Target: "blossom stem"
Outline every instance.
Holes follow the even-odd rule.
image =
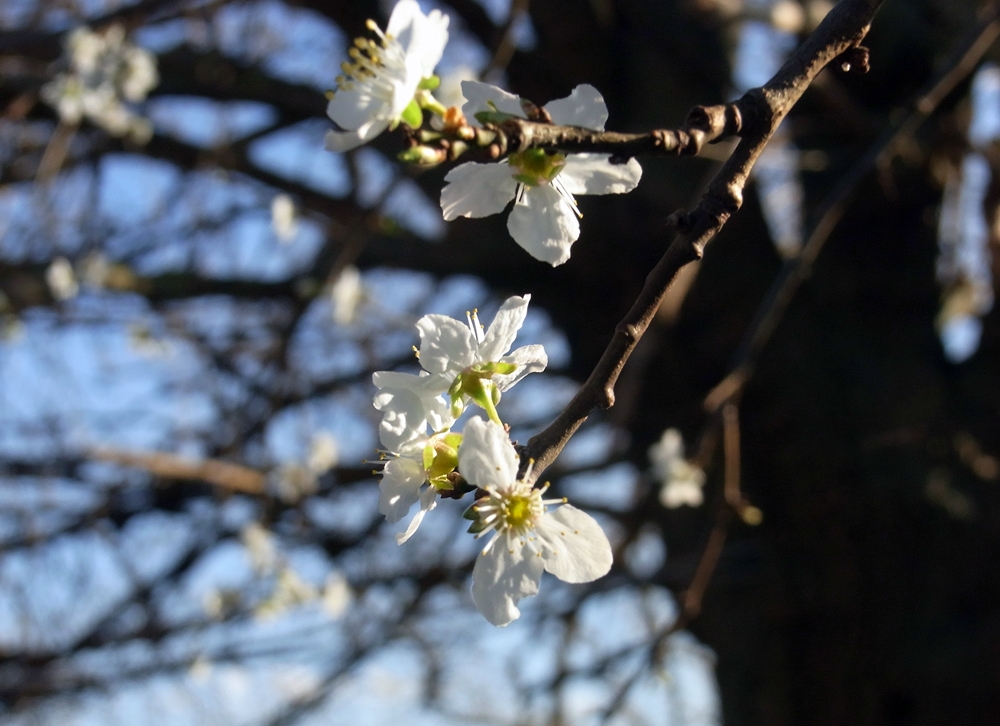
[[[492,382],[489,384],[481,380],[481,385],[483,389],[483,394],[481,400],[477,400],[487,413],[490,420],[502,426],[503,424],[499,416],[493,401],[492,392],[487,386],[493,386]]]
[[[421,109],[429,111],[438,116],[444,117],[448,109],[428,91],[420,88],[415,95],[415,99]]]

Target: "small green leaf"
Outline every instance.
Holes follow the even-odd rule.
[[[415,129],[419,128],[423,122],[423,116],[419,105],[416,100],[411,100],[400,116],[402,122]]]
[[[475,118],[481,123],[489,123],[498,124],[515,117],[514,115],[501,112],[491,111],[482,111],[475,114]]]

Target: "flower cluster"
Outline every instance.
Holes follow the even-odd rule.
[[[498,410],[502,394],[530,373],[543,371],[549,361],[541,345],[512,346],[526,315],[529,297],[508,298],[487,329],[473,310],[464,322],[441,315],[426,315],[417,322],[419,373],[376,371],[374,406],[382,415],[378,434],[382,447],[379,510],[391,524],[410,517],[397,542],[407,542],[441,499],[458,499],[475,491],[475,501],[464,513],[476,538],[488,537],[474,565],[472,595],[477,608],[492,624],[504,626],[519,617],[518,601],[536,593],[543,571],[571,583],[589,582],[608,573],[612,563],[611,545],[596,520],[560,499],[545,499],[547,486],[533,487],[530,461],[522,463]],[[519,119],[603,131],[609,113],[600,92],[588,84],[577,86],[569,96],[540,107],[494,86],[464,79],[454,105],[446,106],[432,93],[442,85],[435,72],[448,40],[449,18],[437,10],[424,14],[416,0],[398,0],[384,31],[371,20],[367,26],[372,36],[355,39],[329,98],[327,112],[334,125],[325,138],[327,150],[345,152],[367,143],[386,130],[400,129],[408,146],[398,157],[405,162],[431,166],[481,148],[494,163],[465,162],[448,172],[440,199],[444,220],[500,214],[513,202],[506,226],[514,240],[531,255],[554,266],[565,263],[581,229],[576,194],[624,194],[636,188],[643,170],[634,159],[614,164],[608,154],[566,154],[553,149],[529,148],[504,155],[503,124]],[[275,211],[276,230],[290,229],[290,204]],[[454,98],[455,84],[444,83],[440,98]]]
[[[510,350],[526,316],[529,296],[509,298],[486,329],[473,311],[464,323],[443,315],[427,315],[418,320],[420,373],[376,372],[372,378],[378,390],[373,404],[383,415],[379,430],[385,458],[380,485],[379,509],[389,522],[398,522],[419,504],[405,531],[396,537],[400,545],[410,538],[441,495],[456,499],[473,490],[479,496],[466,513],[476,537],[491,536],[478,557],[473,572],[473,601],[490,623],[502,626],[519,617],[518,600],[536,594],[543,570],[571,583],[589,582],[607,573],[612,563],[611,546],[596,520],[561,500],[542,499],[547,487],[535,488],[518,476],[520,461],[497,409],[502,394],[528,374],[544,370],[548,362],[543,346],[530,345]],[[460,416],[469,406],[483,410],[488,418],[469,416],[462,432],[454,431]]]
[[[59,74],[41,89],[41,97],[55,109],[64,123],[76,124],[85,118],[115,136],[129,136],[142,144],[150,138],[152,131],[150,123],[132,110],[130,104],[141,102],[159,82],[155,57],[147,51],[126,41],[124,29],[119,25],[113,25],[101,33],[93,32],[84,26],[70,32],[66,40],[66,54],[69,71]]]
[[[588,83],[576,87],[569,97],[553,101],[539,109],[529,102],[492,85],[470,80],[462,81],[463,108],[446,107],[431,94],[442,83],[434,73],[448,39],[448,17],[436,9],[425,16],[415,0],[398,0],[384,32],[371,20],[367,26],[378,38],[357,38],[350,50],[351,60],[343,63],[336,89],[329,91],[328,115],[338,128],[327,133],[326,146],[331,151],[347,151],[368,142],[386,130],[404,126],[410,146],[399,158],[417,164],[432,164],[454,158],[478,144],[485,147],[496,139],[496,124],[516,117],[603,132],[609,113],[600,92]],[[492,164],[466,162],[448,172],[440,200],[444,219],[450,221],[460,217],[479,218],[503,212],[513,200],[507,226],[512,238],[535,258],[555,266],[568,261],[572,244],[579,238],[581,214],[574,195],[627,193],[637,187],[643,171],[635,159],[613,165],[610,154],[567,154],[540,148],[527,148]],[[431,114],[430,125],[424,128],[424,111]]]

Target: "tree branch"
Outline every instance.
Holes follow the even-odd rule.
[[[504,121],[497,129],[506,137],[506,151],[518,152],[535,147],[544,147],[572,153],[592,152],[613,154],[613,161],[624,161],[633,156],[644,154],[696,155],[704,144],[722,140],[740,133],[742,126],[741,112],[736,103],[714,106],[696,106],[690,111],[683,127],[678,130],[661,129],[641,134],[629,134],[594,130],[571,126],[561,126],[516,118]]]
[[[525,458],[535,461],[530,478],[532,484],[555,459],[568,441],[595,408],[613,406],[614,386],[631,352],[648,327],[676,274],[683,266],[701,257],[705,246],[742,205],[742,193],[754,163],[782,120],[825,66],[861,43],[882,0],[844,0],[833,8],[821,24],[789,58],[772,79],[761,88],[752,89],[736,102],[742,123],[741,142],[712,181],[693,212],[672,215],[671,219],[678,234],[647,278],[642,291],[620,323],[596,367],[576,395],[550,426],[528,441]]]

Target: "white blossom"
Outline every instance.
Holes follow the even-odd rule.
[[[340,455],[338,443],[335,437],[328,432],[323,431],[316,434],[312,437],[307,463],[308,468],[317,475],[322,475],[338,464]]]
[[[325,613],[332,619],[336,619],[342,616],[354,599],[354,593],[348,582],[342,573],[338,571],[333,571],[327,576],[322,593],[322,606]]]
[[[452,415],[452,407],[441,395],[449,387],[449,381],[445,376],[423,373],[419,375],[398,372],[380,371],[373,374],[373,383],[379,389],[373,400],[373,406],[384,414],[379,427],[379,438],[387,453],[398,454],[412,451],[425,436],[428,428],[435,433],[449,429],[456,417]]]
[[[426,514],[436,506],[436,497],[439,491],[454,488],[450,477],[456,468],[462,435],[449,432],[444,432],[425,437],[413,449],[397,455],[385,462],[380,483],[379,510],[390,523],[397,522],[407,514],[414,503],[419,502],[419,508],[404,531],[396,536],[397,544],[403,544],[416,532]]]
[[[295,238],[298,232],[298,216],[294,201],[288,194],[281,193],[274,196],[271,203],[271,214],[272,228],[281,243],[288,244]]]
[[[326,148],[333,151],[346,151],[366,143],[388,128],[393,128],[402,120],[415,113],[419,119],[420,107],[413,104],[421,81],[432,76],[434,68],[440,60],[448,37],[449,17],[435,9],[425,16],[415,0],[400,0],[393,10],[384,34],[373,21],[368,21],[368,28],[378,35],[379,42],[363,38],[357,38],[349,53],[353,61],[342,64],[343,75],[337,78],[337,87],[328,104],[327,115],[342,129],[328,131],[326,138]]]
[[[427,512],[436,507],[436,495],[439,490],[453,488],[449,476],[457,467],[457,451],[462,437],[449,431],[454,422],[448,403],[422,386],[431,377],[389,372],[377,372],[372,379],[380,389],[374,400],[375,407],[384,413],[379,433],[387,458],[381,472],[379,510],[391,524],[397,522],[407,515],[414,504],[419,502],[420,506],[405,531],[397,536],[397,542],[402,545],[415,533]],[[422,400],[419,392],[424,393],[426,401]]]
[[[684,458],[684,447],[682,435],[676,428],[670,428],[663,432],[660,441],[649,448],[649,456],[653,469],[653,475],[661,484],[659,499],[664,507],[673,509],[685,505],[696,507],[703,503],[703,488],[705,481],[705,472]]]
[[[65,257],[56,257],[45,271],[45,278],[51,293],[55,299],[61,301],[71,299],[79,293],[79,286],[71,264]]]
[[[459,217],[479,218],[502,212],[513,198],[515,204],[508,218],[508,229],[513,239],[534,257],[555,266],[569,260],[571,245],[580,237],[579,213],[574,194],[616,194],[629,192],[636,187],[641,177],[641,167],[634,158],[623,164],[611,164],[609,154],[574,154],[569,156],[540,149],[529,149],[512,155],[500,162],[488,164],[465,163],[450,171],[445,178],[447,184],[440,195],[444,219],[449,221]],[[608,114],[603,98],[593,86],[583,84],[575,88],[569,97],[552,101],[544,107],[555,124],[603,130]],[[463,81],[462,87],[466,100],[462,112],[475,125],[475,113],[491,111],[526,118],[521,99],[494,86],[476,81]]]
[[[417,323],[421,341],[418,354],[421,365],[431,376],[438,376],[452,403],[453,415],[457,418],[468,399],[472,400],[486,410],[492,420],[500,422],[495,409],[501,394],[529,373],[543,371],[547,365],[547,356],[542,345],[523,346],[508,353],[525,319],[531,295],[511,297],[501,306],[488,329],[484,329],[475,310],[468,314],[466,324],[444,315],[425,315]]]
[[[519,459],[503,427],[491,421],[474,418],[467,423],[459,453],[459,469],[466,480],[488,493],[471,507],[475,519],[472,530],[480,537],[493,533],[478,557],[473,570],[472,596],[478,610],[494,625],[504,626],[521,616],[517,604],[520,599],[536,594],[544,570],[569,583],[583,583],[595,580],[608,572],[613,561],[610,544],[600,525],[591,517],[561,500],[542,499],[547,487],[536,489],[517,477]],[[551,510],[549,505],[561,505]]]
[[[365,291],[360,272],[354,265],[347,265],[342,269],[335,282],[330,289],[330,297],[334,322],[339,325],[344,326],[351,324],[354,320],[359,306],[365,298]]]
[[[41,97],[57,111],[62,121],[69,124],[78,124],[84,117],[115,136],[129,135],[142,144],[150,138],[152,130],[150,123],[136,114],[128,105],[141,102],[159,82],[155,56],[143,49],[127,42],[123,26],[113,25],[102,33],[96,33],[83,26],[74,30],[66,38],[66,52],[69,71],[58,75],[41,89]]]
[[[268,478],[269,489],[285,503],[294,504],[316,493],[319,485],[318,474],[309,468],[298,463],[286,463],[279,466],[270,472]]]
[[[258,522],[252,522],[244,527],[240,534],[241,539],[246,550],[252,567],[255,572],[262,575],[270,574],[277,569],[281,559],[272,534]]]

